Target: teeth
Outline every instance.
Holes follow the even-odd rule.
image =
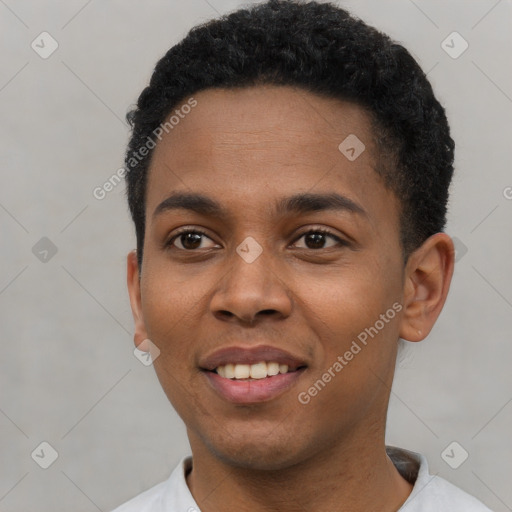
[[[262,379],[271,376],[288,373],[288,365],[282,364],[275,362],[262,362],[250,365],[246,364],[227,364],[216,368],[217,373],[222,377],[230,379]]]
[[[254,364],[250,366],[250,377],[254,379],[261,379],[267,377],[267,365],[264,361],[260,363]]]
[[[234,368],[234,375],[236,379],[244,379],[249,378],[250,374],[250,366],[245,364],[236,364]]]
[[[267,363],[267,375],[269,376],[273,376],[279,374],[279,365],[278,363],[270,362],[271,363]]]
[[[224,371],[225,375],[222,375],[226,378],[227,378],[231,379],[235,377],[235,365],[231,364],[228,364],[223,367],[219,367],[217,370],[224,368]]]

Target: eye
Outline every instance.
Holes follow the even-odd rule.
[[[305,246],[300,247],[298,248],[315,249],[324,249],[337,246],[345,246],[349,244],[326,229],[318,229],[312,229],[302,234],[297,240],[304,238]],[[330,239],[329,238],[335,242],[330,245],[324,246],[327,239]]]
[[[217,246],[213,240],[204,232],[198,229],[185,228],[172,236],[165,244],[165,247],[175,248],[180,250],[189,251],[193,251],[197,249],[205,249]],[[305,245],[297,247],[301,249],[311,249],[315,250],[348,245],[345,241],[332,233],[328,230],[320,228],[316,228],[303,233],[297,238],[295,244],[302,238]],[[206,238],[212,243],[209,246],[204,244]],[[332,241],[329,245],[324,245],[329,239]]]
[[[213,246],[217,245],[203,231],[196,229],[187,229],[185,228],[169,239],[166,243],[166,247],[175,248],[182,250],[190,251],[207,248],[203,244],[205,238],[209,240],[213,243]]]

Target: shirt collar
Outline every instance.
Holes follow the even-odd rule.
[[[429,477],[427,461],[423,455],[393,446],[386,446],[386,450],[387,454],[403,478],[414,486],[412,492],[400,510],[404,510],[429,481]],[[199,507],[192,496],[186,482],[186,477],[192,468],[192,456],[183,457],[173,472],[168,481],[166,492],[162,494],[161,505],[161,510],[173,510],[179,502],[181,509],[190,512],[200,512]]]

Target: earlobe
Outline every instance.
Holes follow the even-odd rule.
[[[453,273],[455,251],[451,238],[446,233],[437,233],[430,237],[415,251],[410,255],[406,268],[404,287],[404,298],[403,303],[404,309],[400,329],[400,337],[408,341],[421,341],[428,335],[435,323],[443,307],[447,297]]]
[[[134,320],[134,342],[135,346],[142,350],[144,348],[141,344],[148,338],[142,311],[139,272],[137,258],[137,252],[134,250],[127,255],[127,283],[132,313]]]

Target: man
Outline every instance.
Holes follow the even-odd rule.
[[[196,27],[158,62],[151,80],[128,117],[134,129],[126,156],[128,199],[137,234],[137,250],[128,255],[128,285],[135,325],[135,345],[154,356],[154,367],[164,391],[186,425],[193,456],[183,460],[168,479],[118,508],[116,512],[143,511],[284,511],[488,511],[479,501],[440,478],[430,476],[424,456],[384,445],[386,414],[400,339],[416,342],[427,337],[444,305],[453,272],[454,246],[444,229],[454,147],[445,114],[420,67],[403,47],[331,4],[272,0]]]

